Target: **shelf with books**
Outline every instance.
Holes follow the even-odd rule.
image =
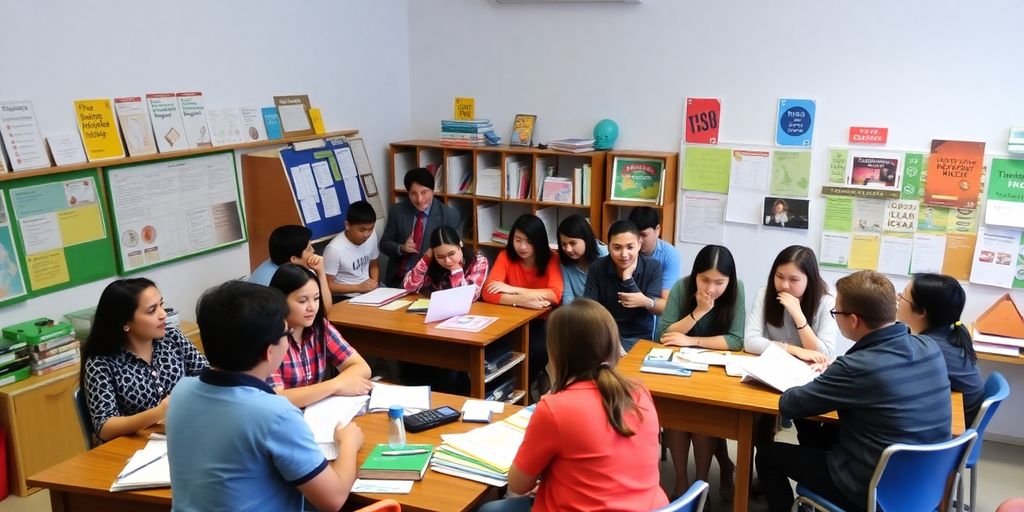
[[[605,194],[602,205],[601,224],[606,228],[619,219],[627,218],[631,210],[635,207],[646,206],[658,209],[661,219],[661,238],[671,243],[675,242],[675,227],[677,187],[677,169],[678,153],[674,152],[614,150],[606,153],[606,173]]]

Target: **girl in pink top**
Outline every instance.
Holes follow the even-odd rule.
[[[669,503],[659,484],[659,420],[649,392],[642,384],[624,378],[613,369],[619,360],[620,346],[616,324],[609,312],[593,300],[580,298],[552,312],[548,322],[547,346],[552,374],[552,393],[544,396],[537,405],[509,474],[508,487],[511,492],[525,495],[536,487],[536,497],[519,497],[486,504],[480,512],[500,512],[526,510],[619,511],[654,510]]]
[[[488,261],[480,252],[471,257],[464,250],[462,241],[456,230],[448,226],[440,226],[430,234],[430,250],[425,251],[423,258],[405,275],[403,282],[404,289],[412,293],[423,292],[429,293],[434,291],[472,285],[475,289],[474,300],[479,299],[488,270]]]

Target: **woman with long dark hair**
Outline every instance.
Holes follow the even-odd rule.
[[[575,298],[584,296],[587,277],[590,265],[598,258],[609,254],[606,246],[596,239],[590,224],[582,215],[574,214],[562,220],[557,228],[558,246],[558,252],[563,279],[563,290],[561,304],[572,302]]]
[[[429,240],[430,248],[411,270],[404,276],[403,287],[410,292],[429,292],[463,286],[470,285],[475,287],[474,301],[479,299],[483,285],[487,275],[489,265],[486,257],[479,253],[472,257],[464,249],[462,240],[455,229],[448,226],[441,226],[432,232]]]

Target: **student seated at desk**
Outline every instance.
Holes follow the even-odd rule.
[[[962,287],[955,278],[945,275],[929,273],[921,273],[915,275],[898,296],[897,320],[907,325],[912,333],[927,336],[935,341],[943,353],[952,390],[963,392],[964,414],[966,425],[972,425],[984,398],[984,383],[976,363],[977,359],[969,332],[960,319],[965,303],[966,295]]]
[[[289,332],[287,336],[286,353],[282,364],[273,371],[269,381],[277,392],[287,398],[296,406],[301,408],[332,395],[355,396],[368,394],[371,389],[369,364],[352,348],[348,345],[337,330],[325,317],[325,310],[316,277],[310,270],[298,265],[285,264],[278,269],[269,285],[285,294],[289,311],[287,318]],[[338,375],[330,377],[336,368]]]
[[[474,299],[478,301],[487,275],[489,264],[485,256],[478,253],[470,259],[470,255],[464,251],[463,242],[454,228],[447,226],[440,226],[430,234],[430,249],[405,276],[402,284],[404,289],[412,293],[423,293],[427,295],[433,291],[469,285],[475,286]]]
[[[585,296],[602,304],[609,310],[617,325],[623,350],[628,352],[640,338],[646,339],[654,327],[653,310],[656,298],[660,298],[662,283],[660,263],[640,253],[639,229],[629,220],[618,220],[608,230],[609,255],[596,260],[587,275]]]
[[[375,229],[376,215],[371,205],[365,201],[358,201],[351,204],[346,214],[345,230],[337,235],[324,249],[323,264],[331,293],[343,299],[371,291],[379,286],[378,244]]]
[[[690,275],[679,280],[671,290],[664,313],[658,322],[657,337],[662,344],[670,346],[691,346],[716,350],[741,350],[743,345],[743,331],[745,320],[743,283],[737,279],[735,263],[730,251],[723,246],[707,245],[698,252]],[[696,467],[696,479],[707,481],[712,457],[717,459],[721,470],[720,493],[724,501],[730,500],[734,491],[733,474],[735,467],[730,458],[724,439],[667,429],[665,431],[676,474],[674,494],[678,495],[688,489],[687,464],[691,439],[693,444]]]
[[[608,311],[592,300],[581,298],[554,311],[549,319],[547,345],[552,373],[552,391],[540,400],[526,430],[525,436],[509,472],[508,490],[523,495],[537,487],[536,498],[522,497],[493,502],[482,506],[481,512],[536,511],[557,510],[654,510],[669,503],[659,484],[658,468],[659,450],[659,420],[650,393],[642,384],[625,378],[615,370],[620,354],[617,326]]]
[[[608,250],[605,245],[596,239],[590,224],[584,217],[578,214],[574,214],[562,220],[557,229],[558,243],[558,251],[563,279],[563,290],[561,304],[566,304],[584,295],[588,271],[591,264],[598,258],[608,254]]]
[[[329,464],[303,418],[302,412],[272,390],[265,382],[290,350],[289,306],[279,290],[239,281],[230,281],[205,292],[197,305],[197,321],[212,368],[205,369],[199,377],[182,380],[168,409],[166,430],[174,511],[303,510],[303,496],[319,510],[339,510],[346,501],[355,479],[357,454],[363,442],[362,432],[354,422],[334,429],[334,439],[338,447],[338,458]]]
[[[661,230],[661,220],[659,210],[649,207],[636,207],[630,211],[628,220],[634,223],[640,231],[641,247],[641,253],[659,262],[662,269],[662,292],[660,297],[655,299],[655,307],[651,309],[655,315],[660,315],[664,310],[670,290],[680,278],[680,258],[678,250],[670,243],[660,238]]]
[[[133,433],[164,419],[171,392],[182,377],[198,375],[208,365],[207,360],[177,328],[168,328],[161,294],[152,281],[144,278],[131,278],[111,282],[101,294],[88,338],[82,348],[80,388],[85,397],[93,435],[102,441]]]
[[[289,263],[306,266],[316,273],[321,293],[330,298],[330,288],[324,268],[323,258],[315,253],[311,241],[312,231],[305,226],[291,225],[284,225],[274,229],[269,238],[268,242],[270,258],[259,265],[251,274],[247,281],[267,286],[279,266]],[[333,302],[328,300],[325,303],[328,313]]]
[[[483,292],[483,300],[487,302],[536,309],[545,309],[559,305],[563,291],[563,283],[558,261],[549,248],[546,230],[542,221],[533,214],[522,214],[514,223],[510,230],[509,242],[497,258],[491,273],[486,280]],[[547,364],[544,319],[537,319],[530,322],[529,373],[531,382],[535,381]],[[542,394],[547,390],[548,384],[545,378],[538,382],[538,391]]]

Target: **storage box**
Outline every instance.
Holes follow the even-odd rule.
[[[95,315],[96,307],[91,307],[74,312],[65,314],[65,318],[71,323],[77,339],[85,341],[88,337]]]
[[[48,318],[39,318],[2,328],[3,337],[9,339],[19,341],[24,341],[31,345],[37,344],[54,339],[69,335],[73,332],[71,324],[64,322],[56,322]]]

